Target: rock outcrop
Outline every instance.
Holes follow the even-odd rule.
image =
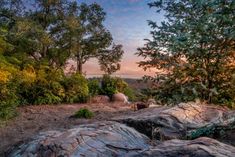
[[[163,108],[151,108],[136,112],[135,114],[119,117],[114,118],[114,120],[119,122],[124,123],[134,128],[138,131],[145,134],[152,138],[159,140],[180,139],[194,139],[198,137],[205,136],[213,137],[215,136],[219,136],[225,132],[234,128],[235,126],[235,112],[226,109],[221,107],[210,105],[206,105],[195,103],[183,103],[171,108],[161,107]]]
[[[76,128],[64,131],[51,131],[43,133],[35,137],[32,141],[19,146],[10,151],[7,156],[12,157],[24,157],[28,156],[43,157],[82,157],[80,156],[89,157],[106,157],[115,156],[120,157],[124,156],[131,157],[150,157],[154,156],[159,157],[185,156],[204,157],[212,156],[225,157],[235,157],[235,147],[230,146],[208,138],[201,138],[189,141],[177,140],[172,140],[156,143],[152,141],[146,136],[137,132],[134,129],[118,123],[112,122],[101,122],[88,125],[82,125]]]
[[[113,122],[101,122],[88,125],[82,125],[76,128],[64,131],[51,131],[43,133],[37,136],[30,142],[22,145],[16,148],[10,152],[8,156],[13,157],[35,156],[40,157],[50,157],[69,156],[78,157],[82,156],[89,157],[107,156],[107,157],[115,155],[122,156],[126,155],[128,153],[132,153],[137,154],[141,152],[149,149],[148,139],[146,136],[139,133],[135,130],[122,124],[117,123]]]
[[[209,137],[219,136],[229,130],[233,130],[235,123],[235,115],[234,111],[230,111],[225,108],[209,105],[204,105],[196,103],[183,103],[179,105],[171,108],[164,107],[158,108],[149,108],[138,111],[125,116],[112,119],[126,124],[123,124],[112,121],[102,121],[91,124],[77,126],[73,129],[58,131],[50,131],[42,133],[25,143],[15,147],[8,151],[6,156],[13,157],[24,157],[28,156],[43,157],[100,157],[106,157],[115,156],[120,157],[124,156],[131,157],[150,157],[154,156],[159,157],[189,156],[200,157],[235,157],[235,147],[218,141]]]
[[[133,156],[138,157],[231,157],[235,155],[235,151],[234,149],[235,147],[229,146],[231,145],[224,144],[213,139],[203,137],[197,139],[188,141],[182,140],[171,140],[163,142],[151,148],[147,151],[145,151],[137,155],[133,155]]]

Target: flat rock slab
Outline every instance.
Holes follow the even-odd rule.
[[[224,132],[233,129],[235,125],[235,111],[230,111],[224,108],[216,106],[196,103],[182,103],[174,107],[170,108],[162,107],[164,108],[154,108],[138,111],[134,114],[120,117],[113,118],[113,120],[123,123],[127,124],[129,126],[133,127],[140,132],[145,134],[152,138],[160,140],[179,139],[192,139],[203,136],[209,136]]]
[[[109,157],[114,155],[123,156],[128,153],[133,154],[131,153],[137,154],[141,152],[149,149],[149,139],[144,135],[139,133],[134,129],[118,123],[114,122],[101,122],[88,125],[82,125],[76,128],[64,131],[53,131],[42,133],[34,138],[31,142],[21,145],[13,149],[7,156],[14,157],[52,157],[65,156],[78,157],[82,156],[91,157],[105,156]]]
[[[187,140],[176,140],[178,139],[166,141],[154,147],[153,147],[149,150],[141,153],[137,155],[133,155],[133,156],[138,157],[231,157],[235,155],[235,151],[234,147],[221,143],[213,139],[211,139],[206,137],[202,137],[194,140],[185,141]]]
[[[201,138],[189,141],[177,140],[172,140],[156,143],[152,141],[146,136],[125,125],[114,122],[101,122],[92,124],[79,126],[73,129],[62,131],[51,131],[43,133],[37,136],[29,142],[21,145],[11,150],[7,156],[14,157],[112,157],[110,156],[119,157],[164,157],[183,156],[206,157],[210,156],[219,157],[235,157],[235,147],[230,146],[209,138]]]

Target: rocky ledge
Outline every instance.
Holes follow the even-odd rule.
[[[87,157],[107,157],[114,156],[147,157],[154,156],[165,157],[184,156],[205,157],[209,156],[218,157],[235,157],[235,147],[215,140],[215,135],[220,137],[228,131],[234,130],[235,118],[235,113],[225,108],[209,105],[205,105],[194,103],[188,103],[169,108],[164,107],[160,108],[150,108],[138,111],[128,115],[113,118],[113,121],[102,121],[91,124],[78,126],[72,129],[52,131],[41,133],[25,143],[13,148],[6,153],[6,156],[13,157],[78,157],[82,156]]]
[[[171,140],[163,142],[154,142],[144,135],[131,128],[119,123],[113,122],[101,122],[88,125],[82,125],[76,128],[64,131],[53,131],[42,133],[34,138],[31,142],[18,146],[11,150],[7,156],[12,157],[62,157],[66,156],[73,157],[78,157],[82,156],[87,157],[106,157],[115,156],[142,157],[159,156],[163,157],[182,156],[190,156],[199,157],[216,156],[221,157],[226,156],[235,157],[235,147],[230,146],[209,138],[199,138],[195,140],[186,141],[182,140]]]
[[[214,138],[220,137],[228,131],[234,129],[235,125],[235,112],[218,106],[212,105],[208,105],[196,103],[183,103],[171,108],[151,108],[136,112],[135,114],[118,117],[113,118],[113,120],[123,123],[127,124],[129,126],[134,128],[138,131],[148,136],[153,139],[161,140],[162,141],[172,139],[194,139],[202,136],[206,136]]]

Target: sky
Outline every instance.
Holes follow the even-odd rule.
[[[118,76],[129,77],[140,77],[144,75],[147,75],[155,73],[152,71],[145,71],[138,67],[137,61],[139,61],[143,59],[136,56],[137,48],[143,46],[146,38],[151,39],[150,32],[150,28],[148,25],[147,20],[152,20],[157,22],[157,23],[161,22],[164,18],[161,14],[156,13],[154,9],[150,9],[147,4],[153,0],[78,0],[79,3],[82,2],[89,4],[96,2],[96,3],[100,4],[106,13],[106,19],[104,23],[105,27],[110,31],[116,44],[122,44],[125,52],[121,64],[121,70],[114,74]],[[102,74],[96,61],[93,59],[84,65],[84,72],[88,75],[97,75]]]

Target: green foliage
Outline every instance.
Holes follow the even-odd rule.
[[[136,101],[137,99],[136,94],[134,90],[128,86],[128,87],[125,88],[123,92],[128,98],[129,101]]]
[[[0,106],[0,120],[3,119],[1,120],[6,120],[14,117],[15,115],[16,117],[17,112],[16,114],[17,101],[11,100],[7,100],[5,101],[1,101]]]
[[[72,117],[77,118],[84,118],[89,119],[93,117],[94,117],[94,113],[89,110],[85,108],[82,108],[76,112]]]
[[[156,92],[156,98],[167,104],[176,104],[183,101],[190,101],[197,98],[208,101],[210,103],[222,103],[235,101],[234,87],[234,83],[232,81],[232,76],[235,72],[235,66],[234,62],[235,58],[234,54],[235,50],[234,44],[235,40],[235,29],[234,25],[235,13],[234,14],[235,6],[234,1],[208,1],[204,0],[196,1],[183,0],[175,1],[169,1],[155,0],[149,4],[151,7],[156,8],[158,12],[164,12],[166,20],[159,25],[155,22],[149,20],[149,24],[153,30],[151,32],[152,37],[143,48],[139,48],[137,54],[145,58],[146,59],[138,64],[145,69],[152,68],[156,68],[158,72],[156,77],[148,77],[153,81]]]
[[[91,58],[97,58],[101,66],[101,70],[107,71],[112,72],[116,71],[120,69],[120,65],[119,63],[122,57],[123,53],[122,46],[113,44],[112,49],[108,49],[112,44],[112,37],[109,31],[105,28],[103,23],[105,19],[106,14],[102,8],[96,3],[88,5],[84,3],[80,5],[73,1],[68,9],[69,11],[69,16],[65,18],[64,23],[66,30],[63,36],[65,40],[63,40],[68,46],[69,44],[70,55],[76,60],[77,64],[77,72],[82,74],[82,70],[83,64],[87,62]],[[106,60],[105,62],[102,60]]]
[[[120,70],[121,64],[120,66],[121,59],[124,53],[124,51],[122,49],[122,45],[116,45],[114,44],[111,50],[106,50],[102,52],[104,52],[102,56],[101,54],[99,57],[99,63],[102,71],[103,71],[107,74],[109,75],[119,70]]]
[[[65,96],[65,102],[73,103],[78,102],[86,102],[88,98],[89,94],[88,84],[87,81],[84,76],[83,76],[78,73],[74,74],[69,77],[66,77],[63,82],[64,87],[66,95]]]
[[[108,75],[104,75],[101,82],[102,94],[109,96],[111,98],[113,94],[118,93],[118,90],[116,84],[116,79],[115,79]]]
[[[187,139],[195,139],[199,137],[205,136],[209,136],[214,134],[215,132],[215,128],[216,130],[215,126],[211,125],[213,126],[200,128],[194,131],[192,131],[190,135],[188,135]]]
[[[30,86],[31,87],[25,88],[25,89],[21,95],[24,98],[22,102],[24,103],[22,104],[33,104],[37,105],[48,104],[57,104],[62,102],[62,98],[54,94],[50,84],[47,83],[49,82],[37,81]]]
[[[15,75],[17,71],[17,68],[8,62],[6,58],[0,54],[0,61],[1,59],[0,66],[0,119],[4,119],[5,120],[13,117],[16,115],[16,111],[15,110],[19,102],[17,95],[17,85],[13,80]]]
[[[90,97],[91,95],[92,97],[100,94],[101,93],[101,89],[99,81],[96,79],[90,79],[92,80],[88,80],[88,85]]]
[[[114,56],[114,59],[106,63],[104,67],[112,67],[118,63],[118,69],[114,67],[115,71],[120,68],[119,63],[123,53],[121,45],[115,45],[112,41],[112,37],[110,33],[103,24],[106,14],[99,4],[95,3],[91,4],[79,3],[67,0],[50,0],[52,1],[39,0],[32,4],[28,1],[16,0],[6,1],[8,0],[1,0],[0,3],[0,95],[0,117],[7,118],[12,117],[14,108],[18,105],[39,104],[56,104],[66,102],[72,103],[75,102],[85,102],[89,95],[87,82],[85,78],[77,73],[70,76],[64,76],[63,70],[69,59],[76,59],[78,67],[77,70],[82,75],[82,65],[91,58],[100,59]],[[95,95],[100,92],[96,83],[94,82],[89,85],[91,95]],[[108,48],[113,44],[114,45],[109,51]],[[38,9],[31,9],[36,7]]]
[[[143,88],[143,90],[142,88],[138,94],[137,92],[138,99],[139,101],[143,101],[144,102],[148,100],[149,99],[155,98],[156,94],[156,91],[154,89],[150,88]]]
[[[123,79],[116,77],[114,78],[113,79],[114,83],[115,81],[115,85],[116,87],[118,92],[124,93],[124,92],[128,86],[128,85]]]
[[[104,75],[101,82],[101,94],[103,94],[109,96],[111,98],[113,94],[115,94],[119,92],[124,94],[128,97],[130,101],[135,101],[136,99],[136,94],[128,85],[123,79],[116,77],[112,77],[109,75]]]
[[[22,72],[24,73],[23,78],[18,77],[18,81],[20,81],[20,87],[21,87],[18,92],[20,97],[21,97],[21,104],[33,104],[37,105],[46,104],[57,104],[62,102],[65,95],[64,90],[64,88],[60,83],[64,77],[62,71],[48,68],[47,66],[43,66],[35,72],[34,68],[31,68],[31,70],[27,70],[27,72],[23,70]]]
[[[16,111],[15,110],[19,103],[18,96],[17,98],[16,88],[17,88],[14,83],[9,81],[6,85],[6,83],[0,83],[0,119],[4,119],[5,120],[14,117],[16,115]]]

